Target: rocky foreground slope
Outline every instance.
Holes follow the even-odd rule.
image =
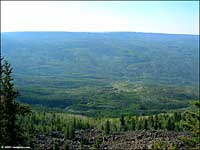
[[[107,135],[100,131],[95,129],[89,130],[76,130],[75,133],[75,138],[71,139],[72,140],[66,139],[64,138],[64,134],[60,132],[55,131],[47,135],[38,134],[35,139],[35,143],[34,141],[33,146],[36,149],[69,149],[101,149],[124,149],[128,150],[137,149],[151,149],[155,148],[155,145],[159,145],[161,149],[168,147],[170,149],[169,145],[174,146],[175,144],[178,149],[189,149],[184,143],[177,139],[181,138],[179,137],[184,137],[189,136],[188,134],[183,132],[165,131],[161,130],[143,131],[135,131],[120,133],[118,133]]]

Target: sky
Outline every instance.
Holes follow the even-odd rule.
[[[1,1],[1,32],[20,31],[53,31],[96,32],[128,31],[137,32],[165,33],[182,34],[192,34],[199,35],[199,8],[198,1],[156,1],[123,1],[84,1],[36,1]]]

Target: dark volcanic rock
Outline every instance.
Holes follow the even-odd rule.
[[[50,133],[50,136],[56,138],[64,138],[64,134],[62,132],[58,131],[54,131]]]
[[[103,149],[107,148],[105,149],[152,149],[152,145],[156,142],[160,142],[164,141],[166,145],[167,144],[177,144],[178,148],[181,149],[187,149],[183,143],[177,140],[177,137],[182,136],[189,136],[187,134],[171,131],[163,131],[159,130],[157,131],[139,131],[122,133],[119,135],[112,135],[107,137],[108,139],[101,144],[101,148]]]
[[[41,149],[52,149],[54,144],[56,143],[59,147],[60,149],[64,149],[64,145],[68,145],[69,148],[74,150],[85,149],[94,149],[95,147],[99,149],[117,149],[115,150],[124,149],[130,150],[135,149],[152,149],[152,145],[156,142],[160,142],[160,143],[164,142],[164,146],[166,144],[176,144],[178,147],[178,149],[189,149],[182,142],[178,140],[178,137],[185,136],[183,137],[189,136],[188,134],[180,132],[170,131],[161,130],[145,131],[132,131],[119,133],[115,133],[108,135],[106,135],[101,131],[94,129],[88,129],[86,130],[76,130],[74,139],[65,139],[62,132],[57,132],[59,131],[52,132],[48,135],[44,136],[46,135],[40,134],[36,135],[36,142],[40,150]]]
[[[43,134],[37,134],[36,137],[39,141],[45,140],[45,135]]]

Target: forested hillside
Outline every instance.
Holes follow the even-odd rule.
[[[16,85],[21,94],[18,100],[34,105],[41,105],[47,107],[56,107],[72,113],[88,115],[100,115],[117,116],[122,113],[127,114],[152,114],[174,110],[180,110],[188,107],[188,101],[195,99],[199,99],[198,85],[199,75],[199,47],[198,43],[199,37],[194,35],[183,35],[161,34],[145,33],[123,32],[104,32],[100,33],[74,32],[6,32],[2,34],[2,55],[14,66],[14,76]]]
[[[199,69],[199,52],[198,37],[190,35],[148,34],[142,33],[82,33],[48,32],[26,32],[12,33],[2,33],[2,54],[5,58],[1,59],[0,72],[0,99],[0,147],[5,149],[7,145],[12,146],[27,146],[33,149],[150,149],[165,149],[169,150],[182,149],[199,149],[199,135],[200,131],[199,126],[199,110],[200,106],[199,99]],[[32,107],[23,104],[18,101],[32,105]]]

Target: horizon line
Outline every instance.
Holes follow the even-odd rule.
[[[129,33],[133,32],[131,33],[140,33],[155,34],[169,34],[173,35],[171,34],[176,35],[190,35],[199,36],[200,34],[196,34],[180,33],[171,33],[155,32],[145,32],[137,31],[139,32],[135,31],[55,31],[57,30],[51,31],[44,31],[40,30],[36,31],[31,31],[31,30],[29,31],[1,31],[1,33],[21,32],[64,32],[79,33],[117,33],[115,32],[121,33],[119,32],[124,33],[129,32]]]

